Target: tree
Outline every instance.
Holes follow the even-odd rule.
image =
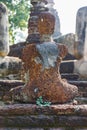
[[[15,35],[14,30],[16,30],[18,28],[22,29],[20,30],[25,30],[27,27],[28,20],[29,16],[30,8],[30,0],[0,0],[0,2],[4,2],[2,3],[6,4],[7,8],[8,8],[9,16],[9,28],[10,42],[13,43],[14,43]]]

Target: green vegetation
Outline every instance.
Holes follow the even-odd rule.
[[[15,33],[14,35],[14,30],[18,28],[22,30],[25,30],[27,27],[28,20],[29,16],[30,8],[30,2],[29,1],[31,0],[0,0],[0,2],[2,2],[7,5],[9,16],[9,31],[10,39],[10,43],[14,43]]]
[[[37,105],[42,106],[50,106],[51,104],[51,102],[44,101],[41,95],[37,100],[36,103]]]

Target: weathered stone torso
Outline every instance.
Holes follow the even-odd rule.
[[[73,98],[73,94],[71,93],[75,93],[75,88],[71,85],[68,86],[66,81],[62,81],[59,72],[58,67],[60,63],[60,57],[59,59],[60,50],[56,44],[54,43],[45,43],[41,44],[36,44],[38,45],[33,44],[26,46],[23,52],[23,57],[24,67],[26,80],[26,88],[25,86],[23,90],[24,96],[26,91],[25,101],[30,101],[35,102],[37,98],[41,96],[43,97],[45,101],[50,101],[54,103],[56,102],[61,103],[68,101],[72,98],[71,97]]]

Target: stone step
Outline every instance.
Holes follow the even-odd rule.
[[[79,75],[78,74],[70,73],[62,73],[61,76],[61,78],[64,78],[68,80],[78,80],[79,79]]]
[[[36,127],[34,128],[43,127],[48,127],[48,128],[52,127],[56,127],[56,128],[60,126],[61,127],[79,127],[86,127],[87,129],[87,98],[80,97],[76,97],[76,101],[77,100],[79,104],[77,105],[72,104],[74,103],[58,104],[53,104],[48,107],[39,106],[35,104],[17,103],[13,104],[6,105],[4,102],[0,102],[0,126],[4,127]],[[18,86],[23,85],[25,84],[21,81],[13,80],[15,81],[7,80],[0,80],[0,89],[5,92],[12,88]],[[86,89],[87,87],[87,81],[77,81],[73,80],[75,81],[67,81],[70,83],[78,86],[79,90],[79,92],[82,87],[82,90],[81,91],[84,90],[84,92],[87,91],[83,89],[84,88]]]
[[[14,88],[21,85],[24,85],[23,81],[19,80],[0,80],[0,92],[2,90],[3,91],[7,91],[11,89],[12,88]]]
[[[24,83],[20,80],[0,80],[0,99],[3,99],[3,96],[8,93],[8,91],[12,88],[14,88],[18,86],[24,85]]]
[[[80,81],[82,80],[72,80],[74,81],[71,80],[67,81],[71,84],[76,85],[78,88],[79,92],[79,96],[82,97],[87,97],[87,81],[82,81],[84,80]]]
[[[87,97],[76,97],[75,99],[78,103],[78,104],[82,105],[83,104],[87,104]]]
[[[66,61],[62,61],[60,65],[60,71],[59,69],[60,73],[73,73],[74,71],[74,64],[75,60],[68,60]]]
[[[87,81],[85,80],[69,80],[68,82],[77,86],[81,88],[84,88],[82,87],[86,88],[87,86]]]
[[[87,105],[77,105],[67,104],[55,105],[51,105],[48,107],[41,107],[34,104],[13,104],[11,105],[6,105],[0,106],[0,126],[11,127],[21,127],[19,128],[28,127],[33,127],[37,128],[40,127],[45,127],[49,128],[52,127],[56,127],[56,128],[60,126],[61,127],[76,127],[74,128],[81,127],[86,127],[87,129]]]

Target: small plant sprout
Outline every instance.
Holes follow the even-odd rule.
[[[36,104],[40,106],[50,106],[51,104],[51,102],[44,101],[42,96],[41,96],[36,100]]]

